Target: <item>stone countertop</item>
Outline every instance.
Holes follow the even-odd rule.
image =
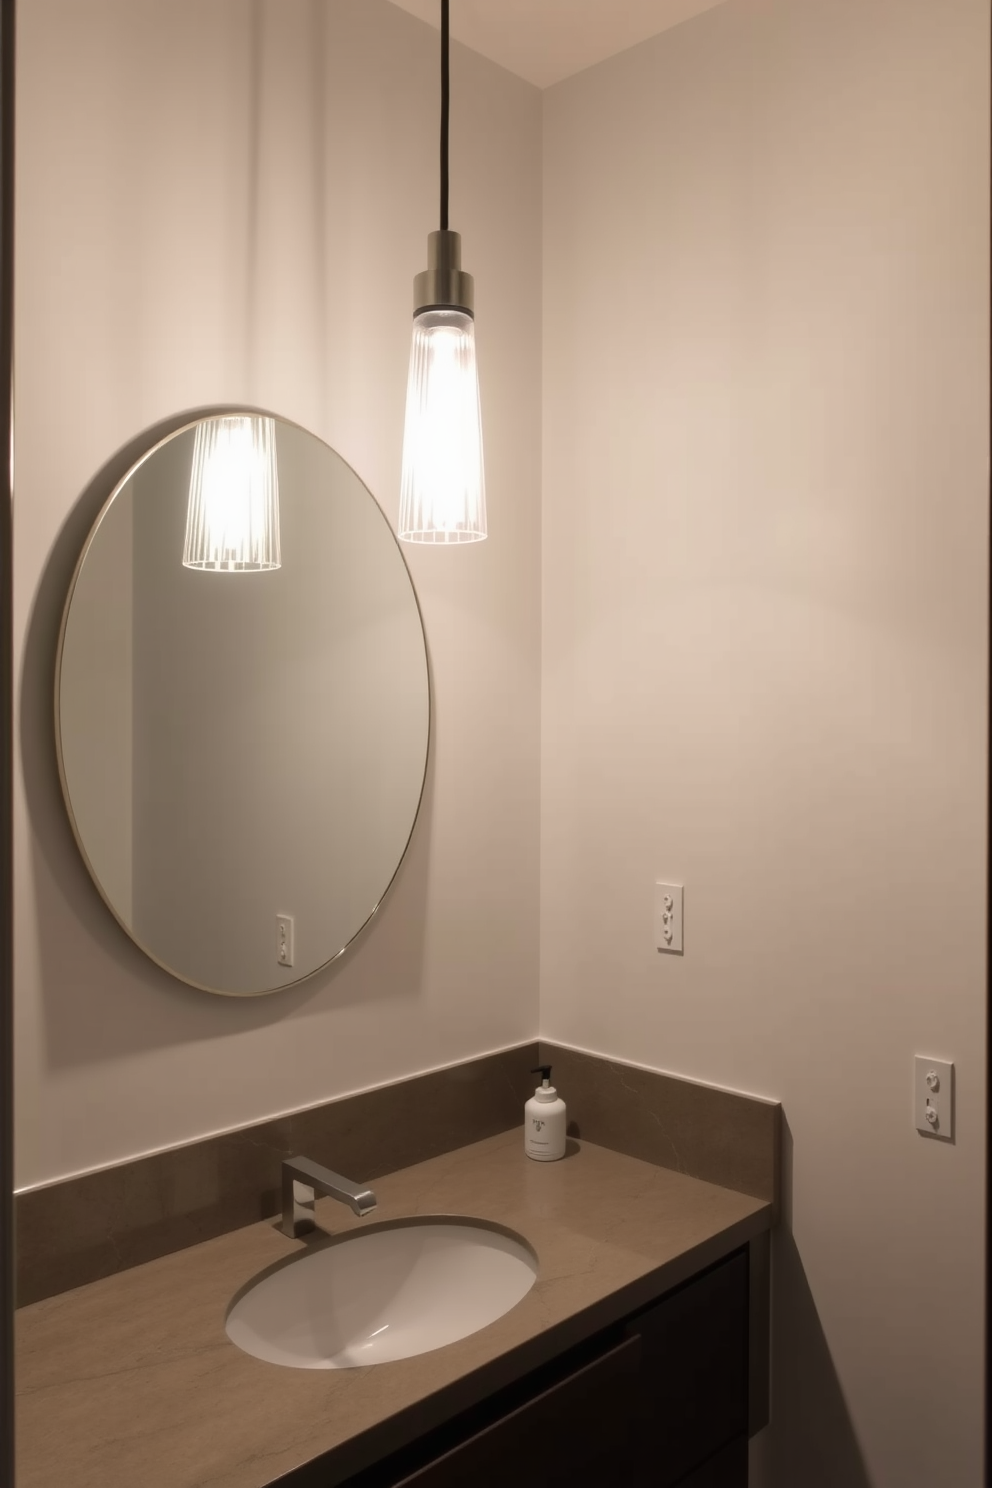
[[[565,1160],[539,1164],[526,1158],[518,1128],[376,1180],[378,1210],[363,1222],[333,1200],[317,1200],[318,1225],[336,1234],[407,1216],[460,1215],[509,1226],[528,1240],[539,1257],[538,1281],[508,1314],[468,1338],[408,1360],[349,1370],[301,1370],[270,1364],[240,1352],[228,1339],[223,1324],[230,1299],[253,1277],[307,1243],[287,1239],[269,1219],[24,1308],[16,1314],[17,1488],[235,1488],[262,1488],[292,1469],[330,1451],[326,1481],[337,1482],[655,1297],[772,1226],[772,1204],[602,1148],[570,1141]]]

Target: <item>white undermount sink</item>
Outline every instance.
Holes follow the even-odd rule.
[[[226,1320],[227,1334],[240,1349],[266,1361],[299,1368],[350,1368],[412,1357],[468,1336],[504,1315],[526,1295],[537,1277],[537,1258],[528,1245],[510,1232],[469,1220],[443,1219],[407,1221],[363,1230],[310,1250],[266,1273],[234,1300]]]

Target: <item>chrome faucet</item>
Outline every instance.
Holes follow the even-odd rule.
[[[298,1156],[282,1161],[282,1230],[289,1237],[298,1238],[315,1229],[315,1193],[329,1196],[348,1204],[356,1215],[363,1216],[375,1209],[377,1202],[374,1192],[366,1186],[358,1185],[303,1156]]]

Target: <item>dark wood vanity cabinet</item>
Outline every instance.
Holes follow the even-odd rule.
[[[744,1249],[452,1420],[343,1483],[330,1465],[313,1464],[280,1480],[288,1488],[500,1488],[524,1481],[554,1488],[747,1488],[748,1348],[748,1252]]]

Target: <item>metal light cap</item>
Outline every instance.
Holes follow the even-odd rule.
[[[461,270],[461,250],[460,233],[449,230],[438,230],[430,233],[428,239],[428,268],[414,277],[414,314],[433,308],[459,309],[474,317],[474,287],[473,276]]]

